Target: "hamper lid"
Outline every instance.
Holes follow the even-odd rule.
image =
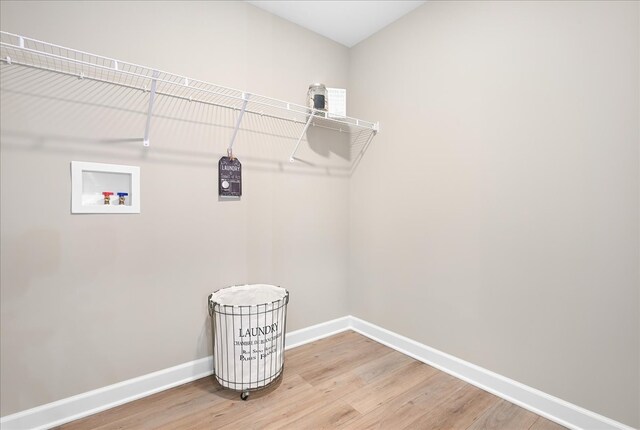
[[[252,285],[233,286],[221,289],[213,293],[210,298],[211,303],[217,303],[221,305],[246,306],[265,304],[282,299],[287,295],[287,290],[283,288],[272,285],[264,284],[250,284]]]

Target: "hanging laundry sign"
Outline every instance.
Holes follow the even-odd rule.
[[[240,197],[242,194],[241,171],[241,164],[238,159],[224,156],[219,161],[219,196],[228,197]]]

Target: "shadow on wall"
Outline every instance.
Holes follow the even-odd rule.
[[[233,133],[238,112],[232,109],[159,95],[156,99],[150,130],[150,148],[143,147],[142,140],[146,124],[149,96],[147,91],[68,76],[20,66],[3,65],[1,79],[2,103],[2,150],[70,153],[74,157],[114,157],[158,163],[183,164],[193,166],[212,167],[226,152]],[[353,134],[310,126],[296,154],[295,163],[290,163],[289,158],[304,127],[303,123],[246,113],[233,146],[234,154],[242,160],[244,169],[296,174],[331,176],[350,176],[366,149],[368,141],[358,131]]]
[[[348,133],[339,132],[337,133],[333,130],[324,129],[319,127],[310,127],[307,132],[306,136],[309,146],[315,153],[328,158],[331,154],[335,154],[342,160],[350,161],[351,159],[350,137]]]
[[[196,357],[205,357],[213,355],[213,343],[212,326],[212,322],[211,318],[207,312],[200,334],[198,338],[197,345]]]
[[[138,138],[106,139],[99,139],[71,136],[37,134],[3,129],[0,138],[2,151],[25,151],[69,154],[74,157],[84,156],[91,160],[109,157],[116,157],[123,160],[128,159],[133,162],[140,161],[197,167],[210,168],[217,165],[219,158],[226,154],[226,150],[217,152],[178,150],[158,147],[146,148],[142,146],[142,139]],[[308,162],[297,158],[295,163],[291,163],[287,160],[273,160],[246,155],[241,151],[237,151],[233,154],[241,159],[244,170],[269,171],[289,174],[346,177],[350,176],[352,172],[350,168],[339,166],[331,166]]]

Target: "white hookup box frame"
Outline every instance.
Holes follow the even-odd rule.
[[[212,326],[214,376],[223,387],[242,392],[242,399],[246,400],[249,391],[262,388],[279,378],[284,366],[284,354],[287,306],[290,296],[286,289],[272,285],[260,284],[248,285],[227,287],[209,295],[208,303]]]
[[[105,213],[116,214],[124,214],[140,213],[140,168],[136,166],[119,165],[89,162],[71,161],[71,172],[72,191],[71,200],[71,212],[75,214]],[[103,192],[113,192],[109,204],[104,204]],[[124,204],[119,204],[118,192],[127,193]]]

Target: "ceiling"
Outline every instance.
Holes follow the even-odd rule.
[[[405,1],[401,0],[389,1],[333,1],[329,0],[319,1],[308,1],[247,1],[249,3],[299,25],[348,47],[352,47],[424,3],[426,1]]]

